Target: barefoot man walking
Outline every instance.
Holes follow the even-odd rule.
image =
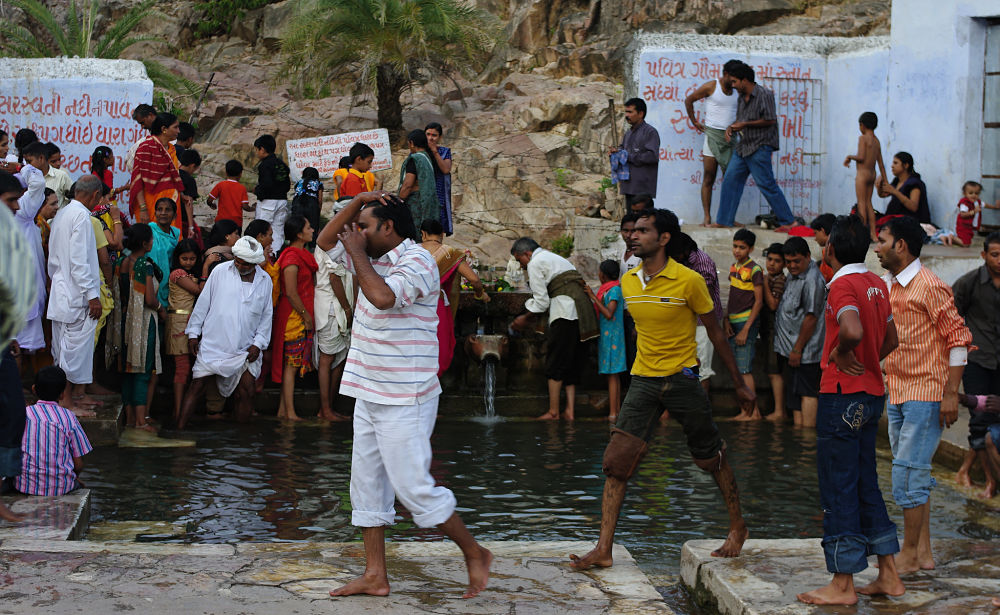
[[[712,474],[722,493],[730,518],[730,528],[726,542],[712,555],[722,557],[738,557],[749,533],[741,513],[737,485],[725,453],[725,445],[712,418],[708,397],[699,381],[695,330],[698,319],[705,326],[708,336],[732,377],[741,406],[747,411],[754,406],[755,394],[744,383],[714,310],[715,306],[702,276],[668,257],[670,240],[680,233],[677,217],[670,211],[659,209],[641,212],[630,237],[634,253],[643,259],[643,264],[622,276],[622,290],[638,334],[636,359],[632,371],[632,381],[604,456],[603,469],[607,477],[603,493],[600,535],[596,548],[582,557],[571,555],[572,565],[578,570],[612,566],[613,539],[627,484],[648,450],[648,443],[665,409],[684,429],[690,451],[697,466]]]
[[[408,207],[394,196],[382,191],[358,194],[320,233],[316,243],[336,262],[341,262],[355,277],[360,287],[349,353],[340,392],[356,398],[350,493],[353,525],[361,527],[366,557],[365,574],[330,593],[333,597],[362,594],[385,596],[391,592],[386,569],[384,527],[395,522],[394,498],[398,498],[412,514],[418,527],[436,526],[462,549],[470,580],[463,598],[474,597],[487,586],[492,554],[477,543],[455,511],[456,499],[450,490],[436,484],[430,472],[431,456],[430,436],[433,431],[441,389],[438,378],[437,306],[440,282],[437,266],[431,254],[414,241],[416,230]]]
[[[821,362],[822,375],[817,410],[817,467],[823,517],[824,536],[822,542],[827,568],[835,576],[827,586],[797,595],[801,602],[820,605],[852,605],[858,602],[857,594],[900,596],[905,590],[896,570],[894,554],[900,551],[895,524],[889,519],[878,483],[875,448],[880,415],[885,404],[885,388],[879,362],[897,347],[898,339],[887,288],[883,280],[866,269],[864,262],[869,245],[869,230],[858,216],[840,217],[834,224],[824,257],[835,273],[829,284],[825,313],[826,332]],[[866,569],[868,555],[877,555],[879,570],[877,580],[855,591],[853,575]]]

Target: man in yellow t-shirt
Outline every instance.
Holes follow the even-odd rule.
[[[703,470],[711,472],[722,493],[730,518],[729,533],[725,543],[712,554],[722,557],[738,557],[749,532],[741,514],[737,484],[725,454],[725,447],[712,416],[708,398],[699,381],[696,336],[697,321],[706,327],[709,338],[732,377],[741,406],[752,407],[756,396],[744,383],[725,335],[714,313],[714,304],[701,275],[669,258],[667,248],[671,238],[680,232],[677,217],[667,209],[641,211],[630,237],[633,253],[642,259],[642,264],[626,273],[621,280],[622,291],[637,332],[637,355],[632,370],[632,380],[604,455],[603,469],[606,476],[600,537],[596,547],[582,558],[571,554],[572,565],[579,570],[611,566],[614,533],[628,483],[648,449],[648,442],[665,409],[682,426],[694,461]]]

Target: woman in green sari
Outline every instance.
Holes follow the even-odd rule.
[[[436,186],[434,162],[429,153],[429,146],[425,133],[420,130],[413,130],[407,136],[410,153],[402,166],[400,180],[399,197],[406,202],[410,209],[416,228],[420,228],[424,220],[440,221],[441,215]]]

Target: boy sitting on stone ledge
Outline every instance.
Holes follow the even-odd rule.
[[[39,401],[26,409],[26,421],[22,445],[22,472],[14,481],[15,490],[28,495],[55,496],[63,495],[84,486],[78,477],[83,468],[83,456],[91,451],[92,447],[75,415],[63,405],[69,400],[66,373],[58,366],[48,366],[38,372],[33,389]]]

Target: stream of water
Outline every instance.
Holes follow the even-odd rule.
[[[483,396],[485,412],[485,418],[488,422],[497,420],[495,404],[496,368],[496,360],[492,357],[487,357],[484,361],[483,366],[484,374],[483,381],[484,383]]]

